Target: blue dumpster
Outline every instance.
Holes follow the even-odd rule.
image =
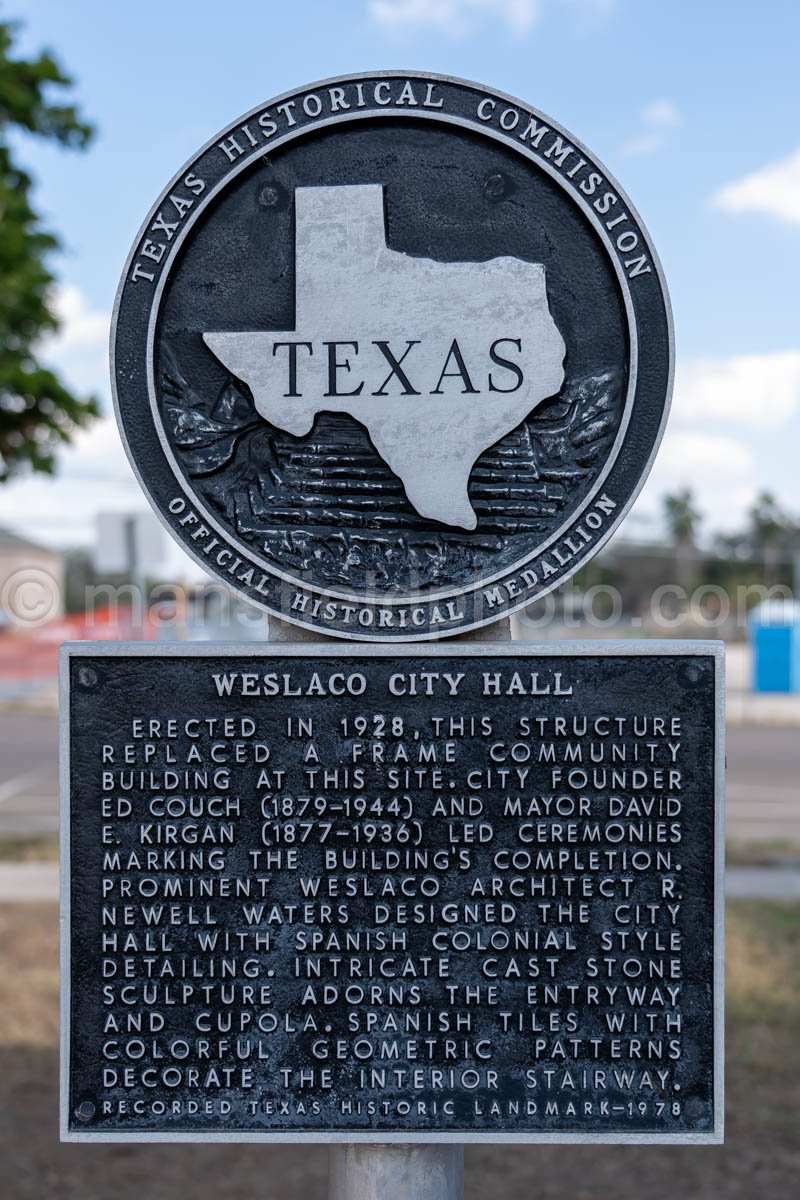
[[[800,692],[800,605],[792,600],[776,600],[764,602],[753,609],[748,618],[753,659],[752,674],[753,690],[757,692]]]

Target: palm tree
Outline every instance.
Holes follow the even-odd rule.
[[[794,528],[794,523],[770,492],[763,491],[757,497],[748,514],[750,537],[754,551],[761,553],[764,569],[764,583],[770,587],[775,581],[781,549],[787,540],[787,536]]]
[[[696,507],[694,502],[693,491],[689,488],[684,488],[677,492],[664,496],[664,507],[667,523],[672,541],[677,546],[694,547],[695,537],[702,515]]]
[[[692,489],[684,488],[674,493],[665,495],[663,499],[665,519],[671,540],[675,548],[675,560],[676,580],[688,593],[692,584],[694,572],[693,568],[694,564],[695,538],[702,516],[695,504]]]

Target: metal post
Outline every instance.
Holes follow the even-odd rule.
[[[329,1200],[463,1200],[464,1148],[461,1144],[385,1143],[336,1143],[329,1147]],[[268,639],[272,642],[307,642],[332,640],[270,616]],[[458,641],[511,641],[510,621],[506,619],[453,640]],[[420,645],[420,653],[424,654],[424,646]]]
[[[462,1145],[438,1144],[344,1144],[331,1145],[329,1157],[329,1200],[463,1200],[464,1149]]]

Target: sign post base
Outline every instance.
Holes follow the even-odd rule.
[[[463,1145],[395,1144],[361,1144],[344,1143],[330,1146],[328,1200],[443,1200],[463,1200],[464,1150]]]

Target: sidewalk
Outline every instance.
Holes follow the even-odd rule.
[[[726,723],[731,726],[738,725],[757,725],[800,726],[800,693],[756,693],[728,688],[726,700]]]
[[[59,864],[51,862],[0,863],[0,902],[37,901],[50,901],[59,899]]]
[[[726,870],[726,897],[733,898],[800,901],[800,868],[792,867],[734,867]]]

